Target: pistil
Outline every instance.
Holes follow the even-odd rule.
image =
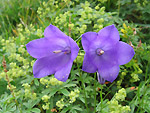
[[[70,47],[66,47],[62,50],[56,50],[52,52],[57,54],[58,53],[64,52],[62,53],[67,54],[71,53],[71,51]]]
[[[96,54],[99,55],[99,56],[104,54],[104,51],[102,49],[98,48],[96,51]]]

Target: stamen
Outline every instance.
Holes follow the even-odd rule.
[[[56,50],[52,52],[57,54],[58,53],[64,52],[62,53],[67,54],[71,53],[71,51],[70,47],[66,46],[68,47],[66,47],[62,50]]]
[[[57,51],[53,51],[53,53],[59,53],[63,51],[61,50],[55,50]]]

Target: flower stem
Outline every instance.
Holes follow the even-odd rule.
[[[81,78],[82,85],[84,93],[85,102],[86,110],[87,108],[87,113],[89,113],[87,102],[85,89],[84,83],[82,77],[83,76],[80,76]]]
[[[78,42],[79,40],[82,36],[82,34],[80,37],[75,40],[75,42]]]
[[[85,104],[87,112],[85,113],[89,113],[87,102],[85,89],[84,83],[81,72],[79,66],[78,59],[76,57],[77,62],[77,66],[80,78],[82,87],[83,89],[85,101]]]
[[[94,73],[94,112],[96,113],[96,80],[95,82],[96,78],[96,73]]]
[[[103,99],[102,94],[103,86],[101,85],[100,93],[101,101],[101,108],[100,112],[102,112],[102,109],[103,105],[102,107]]]
[[[118,2],[118,16],[119,18],[120,10],[120,0]]]
[[[50,113],[54,113],[51,111],[53,108],[53,100],[54,96],[53,95],[50,99]]]

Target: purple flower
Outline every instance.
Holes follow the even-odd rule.
[[[119,73],[120,67],[119,69],[119,65],[123,65],[127,63],[131,60],[135,53],[132,47],[126,43],[119,41],[120,39],[119,33],[117,29],[114,25],[111,25],[104,28],[97,33],[95,32],[88,32],[82,35],[82,44],[84,51],[85,49],[85,53],[82,70],[89,73],[96,73],[94,72],[98,71],[98,80],[100,83],[104,83],[105,80],[112,82],[116,79]]]
[[[48,75],[54,74],[55,78],[59,80],[64,82],[68,79],[69,75],[73,62],[77,56],[78,54],[79,48],[78,46],[73,39],[66,35],[62,32],[56,27],[52,25],[50,25],[45,29],[44,34],[44,38],[34,40],[28,43],[26,46],[28,53],[33,57],[37,59],[33,67],[33,73],[35,78],[39,78],[44,77]]]

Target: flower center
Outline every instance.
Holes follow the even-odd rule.
[[[104,54],[104,51],[102,49],[98,48],[97,50],[96,48],[96,54],[100,56],[100,55]]]
[[[71,53],[71,51],[70,47],[67,47],[63,50],[61,51],[65,53],[63,54],[67,54]]]
[[[66,46],[68,47],[66,47],[62,50],[56,50],[52,52],[55,53],[59,53],[64,52],[62,53],[67,54],[71,53],[71,51],[70,47]]]

